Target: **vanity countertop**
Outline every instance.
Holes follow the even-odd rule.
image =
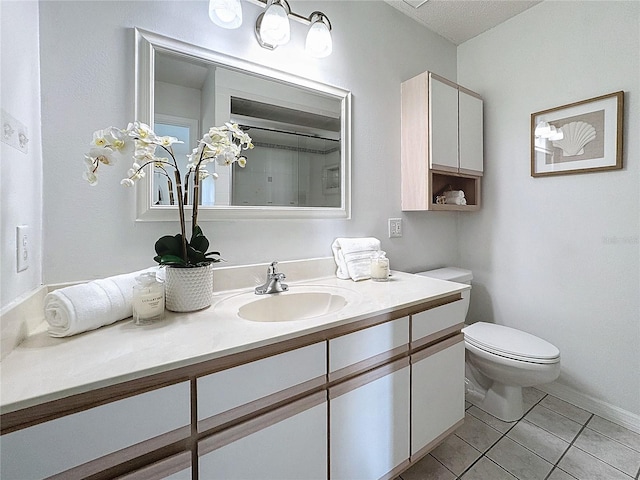
[[[130,318],[93,331],[66,338],[52,338],[47,333],[45,320],[0,362],[1,382],[0,414],[8,413],[54,400],[131,380],[137,379],[295,338],[459,293],[471,287],[465,285],[394,271],[388,282],[339,280],[335,276],[289,283],[292,291],[314,285],[339,289],[347,292],[348,304],[338,312],[314,318],[284,322],[257,322],[245,320],[232,313],[228,306],[233,304],[233,297],[253,291],[249,289],[217,292],[211,307],[194,313],[178,314],[167,312],[164,320],[148,326],[135,326]]]

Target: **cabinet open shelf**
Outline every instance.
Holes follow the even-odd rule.
[[[461,174],[455,174],[430,170],[429,176],[431,197],[430,210],[451,211],[475,211],[480,208],[481,190],[480,183],[481,177]],[[435,197],[447,190],[460,190],[464,191],[467,205],[435,204]]]

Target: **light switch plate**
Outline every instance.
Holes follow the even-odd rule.
[[[25,271],[29,266],[30,256],[29,231],[29,227],[25,225],[17,226],[16,232],[16,244],[17,266],[17,272]]]

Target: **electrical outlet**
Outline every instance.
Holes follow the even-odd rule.
[[[16,244],[17,266],[17,273],[25,270],[29,267],[30,255],[29,232],[29,228],[26,224],[21,226],[17,226],[16,233]]]
[[[402,218],[390,218],[388,221],[389,238],[402,237]]]

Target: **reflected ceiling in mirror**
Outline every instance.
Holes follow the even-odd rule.
[[[231,121],[240,125],[252,137],[255,148],[246,152],[247,164],[245,168],[208,165],[208,170],[214,169],[218,179],[206,178],[201,185],[199,217],[202,221],[235,218],[349,218],[350,214],[351,96],[348,91],[268,68],[150,32],[136,29],[136,119],[152,126],[158,134],[174,136],[183,141],[183,152],[175,152],[186,163],[186,156],[209,128]],[[147,182],[139,182],[137,194],[137,220],[175,220],[166,180],[162,176],[150,174]]]

